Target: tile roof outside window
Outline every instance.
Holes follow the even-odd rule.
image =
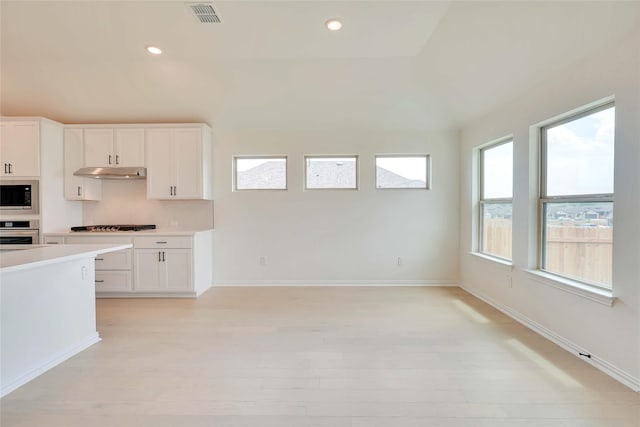
[[[306,189],[357,189],[357,157],[353,156],[349,157],[306,157]]]
[[[266,157],[263,163],[246,170],[236,170],[236,181],[235,186],[236,190],[267,189],[287,189],[286,181],[286,158],[274,158],[270,160]],[[236,163],[243,160],[243,158],[235,158]]]

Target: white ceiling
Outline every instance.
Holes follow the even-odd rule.
[[[0,106],[3,115],[40,115],[66,123],[204,121],[215,126],[262,129],[372,129],[423,130],[455,127],[485,114],[532,85],[577,60],[615,42],[640,25],[640,2],[570,2],[326,1],[213,1],[222,24],[200,24],[182,1],[0,1]],[[332,16],[343,19],[344,29],[332,34],[322,24]],[[143,50],[149,44],[159,45],[166,53],[153,58]]]

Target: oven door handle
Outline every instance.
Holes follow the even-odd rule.
[[[0,229],[0,236],[21,236],[36,235],[38,234],[38,230],[33,229],[25,230],[6,228],[2,229]]]

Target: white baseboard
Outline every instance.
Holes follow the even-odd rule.
[[[347,287],[355,286],[368,287],[396,286],[413,286],[417,287],[432,286],[439,286],[458,287],[458,282],[454,280],[252,280],[238,281],[235,280],[222,283],[215,283],[213,287],[302,287],[315,286],[338,287],[342,286]]]
[[[12,380],[7,384],[2,384],[0,391],[0,397],[3,397],[23,385],[49,370],[101,340],[97,332],[96,333],[84,338],[65,350],[60,352],[49,359],[39,366],[36,367],[17,378]]]
[[[198,294],[194,292],[168,293],[166,292],[101,292],[96,294],[96,298],[102,299],[115,298],[197,298],[202,293]]]
[[[587,350],[582,348],[566,338],[559,335],[545,327],[514,310],[497,302],[479,291],[461,284],[460,287],[471,294],[497,309],[526,327],[541,335],[577,357],[581,360],[591,365],[635,391],[640,393],[640,379],[622,370],[605,360],[593,355],[589,358],[579,356],[578,353],[589,354]]]

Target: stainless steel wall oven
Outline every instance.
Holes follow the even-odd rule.
[[[39,224],[37,220],[0,220],[0,245],[32,244],[39,244]]]

